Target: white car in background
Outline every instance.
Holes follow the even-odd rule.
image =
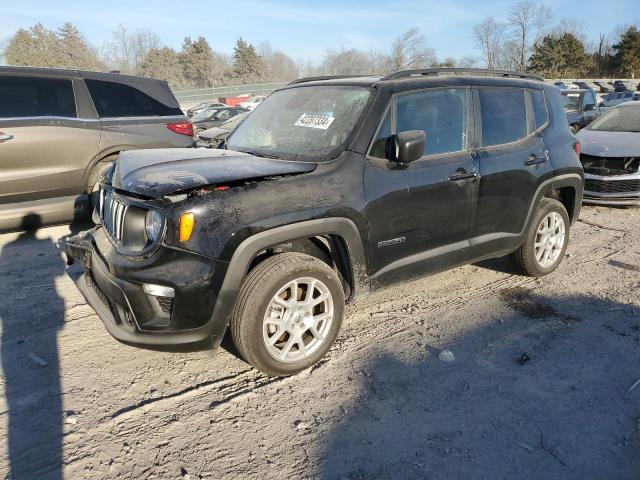
[[[266,96],[253,96],[246,101],[239,104],[240,107],[249,110],[253,110],[261,103],[266,99]]]

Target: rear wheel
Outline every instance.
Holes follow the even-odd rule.
[[[524,242],[514,253],[515,258],[525,274],[536,277],[547,275],[556,269],[564,256],[568,244],[570,223],[567,212],[563,204],[556,200],[543,197],[539,203],[532,220],[526,231]]]
[[[330,266],[315,257],[298,253],[282,253],[269,258],[257,266],[244,280],[230,321],[230,332],[235,346],[243,359],[266,374],[274,376],[287,376],[307,368],[319,361],[331,347],[341,326],[344,308],[344,294],[338,275]]]
[[[570,129],[571,133],[575,135],[579,130],[578,126],[576,125],[570,125]]]

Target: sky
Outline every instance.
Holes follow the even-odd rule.
[[[354,48],[386,50],[396,36],[412,26],[418,27],[439,58],[451,57],[481,56],[473,44],[472,33],[473,26],[489,15],[501,20],[515,0],[455,0],[328,0],[316,1],[274,0],[270,1],[250,0],[217,1],[117,0],[102,1],[88,0],[0,0],[0,42],[6,42],[18,28],[25,28],[39,22],[52,30],[66,21],[73,22],[94,46],[101,48],[109,38],[114,27],[121,23],[133,30],[143,28],[155,31],[167,46],[179,49],[185,36],[205,36],[214,50],[230,54],[238,36],[256,45],[266,40],[296,60],[320,62],[326,49]],[[620,25],[639,22],[640,16],[635,0],[554,2],[542,0],[555,13],[550,24],[562,18],[571,18],[580,24],[587,38],[596,41],[600,32],[611,33]]]

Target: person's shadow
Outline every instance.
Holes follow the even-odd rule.
[[[64,265],[59,250],[50,238],[37,238],[36,233],[41,223],[39,215],[29,214],[23,220],[23,227],[26,231],[15,240],[0,248],[0,319],[2,332],[0,348],[6,403],[6,409],[3,413],[8,430],[8,467],[7,478],[20,479],[62,479],[63,415],[61,393],[59,357],[57,336],[64,323],[64,301],[56,292],[55,279],[65,274]]]

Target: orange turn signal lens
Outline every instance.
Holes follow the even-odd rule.
[[[185,242],[189,240],[191,236],[195,223],[195,214],[191,212],[181,214],[179,224],[179,239],[181,242]]]

